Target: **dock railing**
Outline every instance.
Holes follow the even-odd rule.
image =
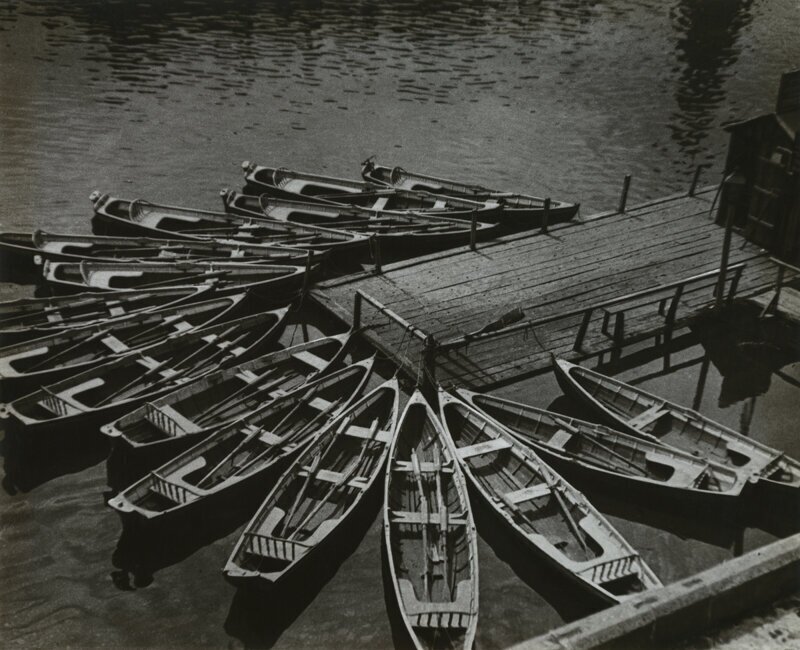
[[[636,311],[639,321],[650,320],[653,324],[647,329],[670,330],[679,319],[678,314],[681,300],[689,294],[716,286],[721,271],[717,269],[664,285],[660,285],[583,307],[550,315],[546,317],[526,321],[501,329],[481,334],[467,335],[436,345],[437,354],[472,345],[477,342],[531,329],[561,320],[581,318],[572,349],[579,352],[584,350],[584,343],[591,324],[601,315],[601,331],[603,335],[613,340],[614,344],[621,345],[627,340],[626,321],[633,320],[629,316]],[[734,299],[745,262],[728,267],[725,279],[728,284],[726,301]],[[610,326],[613,318],[613,331]]]
[[[800,276],[800,268],[773,257],[769,258],[777,267],[777,272],[775,284],[775,292],[769,302],[766,304],[761,313],[761,317],[776,312],[779,306],[781,291],[786,281],[786,277],[787,271],[793,273],[792,280]]]

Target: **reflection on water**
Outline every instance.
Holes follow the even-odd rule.
[[[672,11],[673,22],[680,35],[676,43],[676,52],[681,71],[677,84],[675,96],[679,110],[674,116],[674,121],[671,125],[673,136],[692,157],[702,153],[701,141],[708,136],[715,123],[716,110],[726,98],[724,86],[728,76],[728,69],[736,62],[741,50],[740,37],[752,21],[751,8],[752,0],[714,0],[699,2],[692,0],[682,0]]]
[[[770,107],[781,72],[796,64],[793,4],[680,0],[669,9],[655,0],[545,0],[436,2],[189,0],[139,2],[132,0],[24,0],[0,5],[0,226],[5,230],[89,231],[89,193],[96,188],[128,197],[217,209],[219,187],[241,183],[239,162],[244,159],[347,176],[358,174],[357,163],[374,153],[379,161],[579,201],[587,211],[615,206],[622,174],[634,174],[631,202],[686,188],[694,162],[711,162],[719,172],[727,139],[718,126],[731,117]],[[199,537],[150,552],[120,533],[117,517],[103,505],[107,471],[93,450],[80,450],[41,466],[8,452],[0,518],[5,542],[0,569],[7,636],[34,645],[55,639],[64,645],[145,646],[149,645],[319,647],[321,638],[338,647],[390,648],[394,639],[381,578],[381,524],[377,516],[350,556],[345,552],[311,588],[282,604],[285,620],[269,622],[263,599],[251,602],[226,585],[219,572],[240,530]],[[621,377],[700,410],[798,457],[793,414],[783,414],[796,397],[800,365],[772,358],[767,350],[739,346],[745,365],[760,359],[764,368],[737,377],[724,366],[727,353],[676,340],[671,362],[647,354],[617,369]],[[491,533],[480,542],[481,581],[480,648],[504,647],[543,631],[576,614],[560,596],[560,582],[520,563]],[[766,525],[698,531],[690,512],[676,520],[610,501],[600,505],[666,583],[766,542],[775,531]],[[560,393],[549,375],[508,388],[509,396],[548,405]],[[758,37],[758,58],[746,45]]]

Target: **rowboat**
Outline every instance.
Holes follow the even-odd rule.
[[[19,395],[23,392],[98,365],[119,356],[159,343],[172,336],[228,319],[244,300],[245,293],[205,301],[166,307],[91,326],[66,330],[28,341],[16,343],[0,348],[0,388],[5,396]]]
[[[119,463],[124,459],[127,466],[151,467],[184,450],[217,429],[256,410],[268,402],[292,391],[335,368],[345,357],[353,334],[349,333],[318,339],[266,354],[249,361],[211,373],[186,384],[159,398],[148,402],[111,423],[102,426],[100,431],[114,441],[113,453]]]
[[[240,501],[245,490],[266,486],[266,482],[294,455],[311,442],[315,433],[359,396],[371,373],[373,358],[337,371],[274,401],[220,430],[148,474],[107,503],[133,524],[164,522],[219,503],[223,497],[228,503],[234,495]]]
[[[370,158],[362,164],[362,177],[369,182],[380,186],[411,190],[421,190],[443,195],[466,198],[476,201],[498,200],[502,202],[503,212],[501,220],[505,225],[517,228],[532,228],[541,225],[545,212],[545,199],[520,193],[513,193],[490,189],[477,184],[465,183],[406,171],[400,167],[386,167],[377,164]],[[564,222],[573,218],[579,209],[579,204],[551,200],[548,218],[548,224]]]
[[[644,500],[650,505],[657,503],[691,506],[690,512],[711,509],[729,511],[734,507],[744,486],[737,473],[723,466],[701,460],[687,453],[605,427],[528,405],[459,388],[456,395],[507,429],[521,442],[530,448],[562,476],[623,491],[632,498]]]
[[[609,603],[618,603],[637,593],[661,586],[660,581],[640,556],[600,513],[582,495],[507,431],[481,412],[440,388],[439,396],[442,421],[454,444],[465,474],[481,498],[500,521],[508,527],[530,553],[542,559],[590,593]]]
[[[144,235],[153,237],[191,239],[213,239],[240,240],[253,243],[288,246],[318,253],[328,252],[332,255],[347,254],[354,250],[365,250],[368,240],[356,235],[317,227],[271,221],[263,218],[253,219],[231,214],[156,204],[138,199],[133,201],[109,196],[96,191],[90,197],[95,212],[92,221],[93,231],[98,234]]]
[[[307,267],[288,265],[258,265],[221,262],[97,262],[84,260],[78,263],[66,262],[45,262],[43,270],[44,278],[53,289],[61,292],[78,291],[94,291],[147,290],[166,286],[211,285],[217,295],[251,290],[261,296],[280,298],[300,287]]]
[[[50,385],[0,406],[0,418],[7,418],[6,433],[16,436],[22,443],[58,433],[53,442],[68,442],[80,432],[94,432],[103,423],[108,422],[145,401],[154,399],[193,379],[212,371],[252,357],[277,339],[285,326],[288,309],[283,308],[184,333],[158,345],[129,354]]]
[[[480,203],[455,199],[427,194],[406,192],[407,198],[396,203],[409,205],[415,203],[420,204],[420,209],[389,207],[385,202],[394,191],[374,192],[362,194],[334,195],[330,201],[311,201],[300,195],[291,200],[273,197],[267,194],[253,195],[240,193],[226,188],[220,191],[224,209],[229,213],[252,218],[263,218],[305,225],[319,225],[336,229],[345,227],[341,224],[358,224],[365,221],[378,222],[390,227],[395,222],[404,227],[410,222],[419,221],[425,223],[425,217],[441,217],[460,220],[475,218],[481,223],[495,220],[500,211],[497,203]],[[408,196],[430,196],[427,201],[420,199],[414,202]],[[368,202],[372,199],[372,205],[360,205],[358,201]],[[353,198],[353,203],[346,202],[345,198]]]
[[[750,480],[756,483],[759,489],[797,499],[800,486],[800,463],[782,452],[743,435],[692,410],[610,377],[563,360],[554,360],[554,370],[561,389],[586,404],[597,416],[610,425],[636,436],[643,437],[673,448],[682,450],[699,458],[728,467],[739,475],[742,481]]]
[[[17,275],[22,277],[19,281],[35,282],[41,279],[41,262],[45,260],[75,262],[87,259],[110,262],[137,260],[162,261],[225,261],[276,264],[304,264],[309,256],[306,250],[284,246],[275,246],[231,240],[202,240],[158,239],[146,237],[116,237],[92,235],[58,234],[37,230],[32,233],[0,233],[0,256],[3,260],[2,266],[11,265],[11,259]]]
[[[300,196],[312,198],[319,195],[331,194],[367,192],[374,189],[374,185],[361,180],[345,179],[303,172],[281,168],[264,167],[245,160],[241,165],[245,176],[245,193],[259,195],[265,193],[279,198],[296,199]]]
[[[396,378],[382,384],[350,407],[324,428],[281,477],[238,540],[224,570],[226,578],[235,584],[247,584],[268,587],[296,572],[299,565],[306,565],[326,547],[335,548],[335,541],[347,532],[346,521],[352,520],[365,495],[381,473],[395,429],[399,406],[399,386]]]
[[[398,430],[390,449],[386,475],[383,521],[389,571],[402,618],[415,647],[419,650],[439,648],[472,648],[478,617],[478,563],[477,538],[465,482],[453,448],[438,419],[419,390],[409,400],[398,424]]]
[[[423,213],[384,212],[372,213],[361,208],[274,200],[265,195],[259,197],[241,194],[231,190],[222,190],[221,195],[226,209],[241,215],[287,220],[293,223],[326,223],[328,228],[354,233],[365,237],[378,239],[388,255],[410,252],[414,254],[455,246],[469,242],[471,235],[471,224],[458,219]],[[482,240],[494,235],[500,227],[496,224],[476,222],[476,239]]]
[[[209,293],[211,286],[198,286],[152,290],[146,292],[136,291],[116,292],[112,295],[91,293],[23,299],[0,303],[0,342],[4,345],[39,337],[77,327],[86,327],[128,317],[132,315],[154,309],[186,303]]]

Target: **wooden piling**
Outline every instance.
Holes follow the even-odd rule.
[[[551,204],[551,200],[549,197],[544,199],[544,209],[542,225],[541,230],[542,233],[548,233],[548,226],[550,215]]]
[[[694,196],[701,172],[707,165],[703,164],[699,164],[696,168],[688,193],[690,197]]]
[[[630,174],[626,174],[624,178],[623,185],[618,208],[618,213],[624,213],[626,208],[627,199],[632,176]]]
[[[473,211],[471,218],[470,239],[470,248],[472,251],[476,251],[476,245],[477,223],[477,211]]]

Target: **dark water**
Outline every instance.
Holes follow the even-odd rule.
[[[795,0],[726,0],[659,2],[654,0],[485,2],[115,2],[104,0],[67,3],[43,0],[0,5],[0,227],[89,232],[89,193],[95,188],[128,197],[215,208],[219,188],[241,184],[241,159],[355,177],[360,161],[374,153],[380,161],[581,202],[585,213],[614,206],[623,174],[633,173],[632,202],[686,188],[697,163],[710,164],[703,181],[718,180],[727,141],[721,123],[772,108],[780,73],[800,63],[796,29],[800,14]],[[330,570],[286,599],[254,600],[235,593],[219,573],[237,532],[218,531],[187,543],[182,530],[162,540],[159,554],[121,539],[118,519],[104,507],[104,448],[43,460],[27,483],[6,479],[0,501],[1,638],[6,646],[161,646],[390,647],[395,640],[381,578],[380,525],[375,519]],[[711,363],[702,382],[704,349],[696,345],[678,353],[671,372],[660,373],[658,360],[622,374],[627,379],[652,374],[642,385],[689,404],[699,397],[701,410],[797,456],[796,415],[798,364],[787,363],[758,386],[725,380]],[[580,614],[584,605],[562,583],[523,561],[486,527],[480,544],[481,606],[478,647],[504,647]],[[611,503],[603,507],[666,583],[774,539],[772,532],[691,526],[691,516],[670,522]],[[548,377],[504,391],[547,403],[559,394],[554,382]],[[1,295],[20,295],[16,288],[5,286]]]

